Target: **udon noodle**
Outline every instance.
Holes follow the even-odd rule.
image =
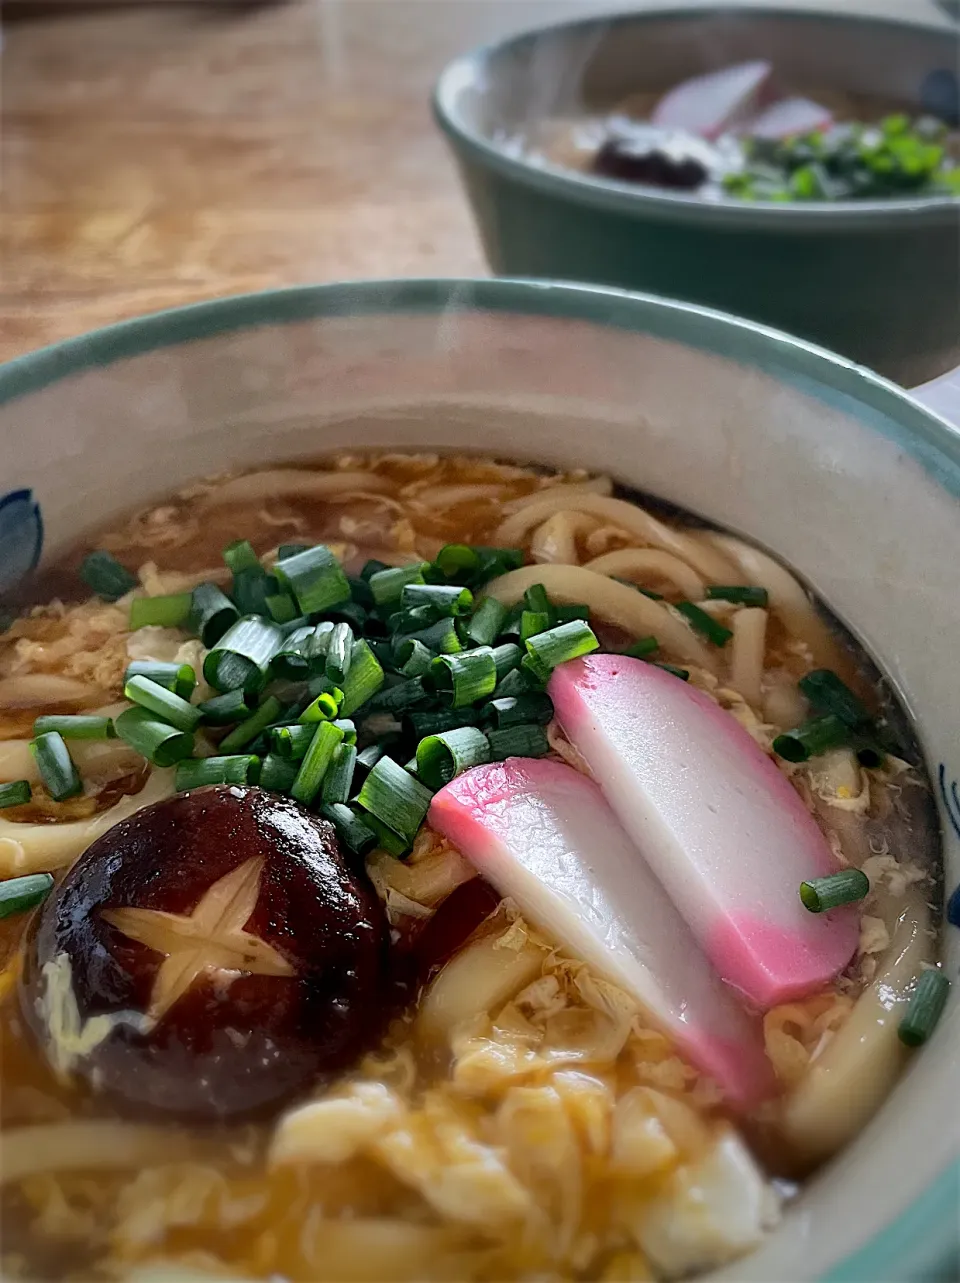
[[[850,1139],[892,1087],[905,1057],[894,1021],[922,966],[936,963],[937,846],[926,781],[908,734],[866,661],[783,566],[751,545],[682,516],[657,514],[601,477],[555,473],[472,458],[379,453],[202,481],[95,540],[137,574],[138,586],[114,604],[85,596],[75,572],[83,549],[63,560],[35,590],[51,599],[26,610],[0,640],[0,781],[30,780],[32,800],[0,813],[0,877],[66,870],[115,824],[174,794],[175,768],[149,765],[120,738],[70,744],[84,790],[62,803],[51,799],[27,742],[39,714],[118,713],[131,660],[203,665],[205,647],[183,627],[129,628],[130,601],[227,581],[220,549],[242,536],[269,567],[285,542],[326,543],[351,576],[373,558],[392,568],[430,560],[448,543],[523,549],[525,564],[492,580],[485,591],[509,608],[540,584],[554,605],[583,605],[605,651],[654,637],[659,661],[686,669],[690,685],[741,726],[786,775],[827,837],[838,868],[862,868],[869,877],[856,954],[830,985],[765,1011],[762,1038],[779,1087],[774,1098],[739,1116],[630,995],[526,918],[514,900],[493,898],[481,926],[396,1007],[378,1044],[340,1073],[252,1121],[192,1125],[122,1108],[70,1074],[88,1030],[66,997],[58,1010],[60,1046],[72,1048],[57,1070],[26,1029],[16,990],[26,947],[23,915],[1,922],[3,1268],[7,1277],[123,1277],[159,1263],[202,1275],[301,1280],[527,1279],[647,1279],[697,1273],[751,1249],[803,1177]],[[809,714],[798,679],[828,667],[897,726],[905,747],[868,767],[845,745],[795,765],[771,754],[773,741]],[[441,907],[477,880],[476,869],[447,839],[425,824],[402,860],[378,846],[364,858],[395,942],[424,929]],[[697,1223],[697,1201],[728,1182],[739,1211],[720,1225]],[[692,602],[732,634],[724,647],[712,645],[675,606]],[[550,757],[585,771],[583,758],[555,721],[548,728]],[[764,606],[708,597],[715,584],[765,588]],[[197,754],[215,754],[217,732],[198,729]],[[200,680],[193,703],[216,694]]]

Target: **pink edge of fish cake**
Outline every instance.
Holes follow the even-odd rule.
[[[829,128],[834,121],[830,111],[809,99],[799,98],[790,98],[773,103],[747,125],[743,132],[757,138],[780,140]]]
[[[479,766],[458,777],[435,795],[428,817],[430,825],[449,839],[501,895],[510,896],[527,918],[573,954],[636,998],[652,1023],[669,1037],[691,1062],[717,1082],[732,1105],[747,1110],[776,1091],[776,1083],[765,1053],[758,1019],[748,1015],[715,976],[680,917],[592,780],[569,767],[552,761],[512,758],[505,762]]]
[[[651,118],[654,124],[687,131],[712,140],[757,109],[762,91],[772,75],[772,65],[762,60],[737,65],[683,81],[665,94],[654,107]]]
[[[604,654],[571,661],[554,670],[548,689],[564,732],[583,757],[611,805],[722,978],[762,1010],[822,988],[848,963],[857,945],[860,912],[855,904],[820,915],[807,912],[799,898],[800,882],[835,872],[838,866],[823,835],[794,788],[744,728],[703,693],[654,666],[628,657]]]

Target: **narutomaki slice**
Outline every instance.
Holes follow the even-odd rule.
[[[746,1014],[715,977],[679,915],[633,845],[593,781],[569,767],[552,761],[511,758],[505,762],[478,766],[455,779],[435,795],[428,818],[502,895],[513,897],[523,914],[575,955],[633,995],[649,1017],[703,1071],[718,1081],[731,1103],[746,1109],[773,1091],[772,1071],[764,1053],[758,1022]]]
[[[803,98],[788,98],[770,105],[757,117],[750,122],[745,131],[752,137],[775,140],[793,137],[829,128],[834,123],[830,111],[811,100]]]
[[[568,662],[555,670],[548,689],[564,732],[582,755],[618,817],[666,889],[720,975],[762,1009],[822,987],[848,963],[858,940],[859,913],[854,905],[816,915],[804,909],[798,893],[801,882],[837,871],[825,838],[792,785],[740,724],[701,692],[659,668],[639,660],[606,654]]]
[[[652,114],[652,123],[666,127],[680,129],[711,139],[715,138],[756,110],[760,93],[772,74],[772,65],[764,61],[752,61],[687,80],[674,87],[658,102]]]

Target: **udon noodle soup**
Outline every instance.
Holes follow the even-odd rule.
[[[762,550],[581,472],[562,474],[475,458],[381,453],[205,480],[99,536],[48,572],[0,643],[2,1100],[3,1268],[7,1277],[129,1277],[157,1264],[199,1275],[301,1280],[646,1279],[692,1275],[754,1249],[813,1171],[864,1126],[934,1022],[943,984],[937,958],[938,843],[926,778],[908,726],[871,665],[787,570]]]

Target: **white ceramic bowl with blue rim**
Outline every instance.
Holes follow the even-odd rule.
[[[0,366],[0,419],[7,497],[0,504],[0,573],[4,590],[38,558],[54,557],[82,534],[205,473],[363,446],[481,451],[505,457],[596,469],[689,509],[768,547],[802,575],[860,639],[897,687],[916,723],[937,797],[945,843],[948,891],[960,880],[960,435],[887,382],[837,357],[769,329],[688,305],[585,287],[500,280],[347,284],[268,293],[204,304],[119,325]],[[957,1277],[960,1230],[960,1003],[956,983],[945,1018],[873,1122],[809,1187],[762,1250],[713,1278],[772,1283],[819,1279],[842,1283]],[[947,927],[946,972],[956,982],[960,960],[960,930]]]

